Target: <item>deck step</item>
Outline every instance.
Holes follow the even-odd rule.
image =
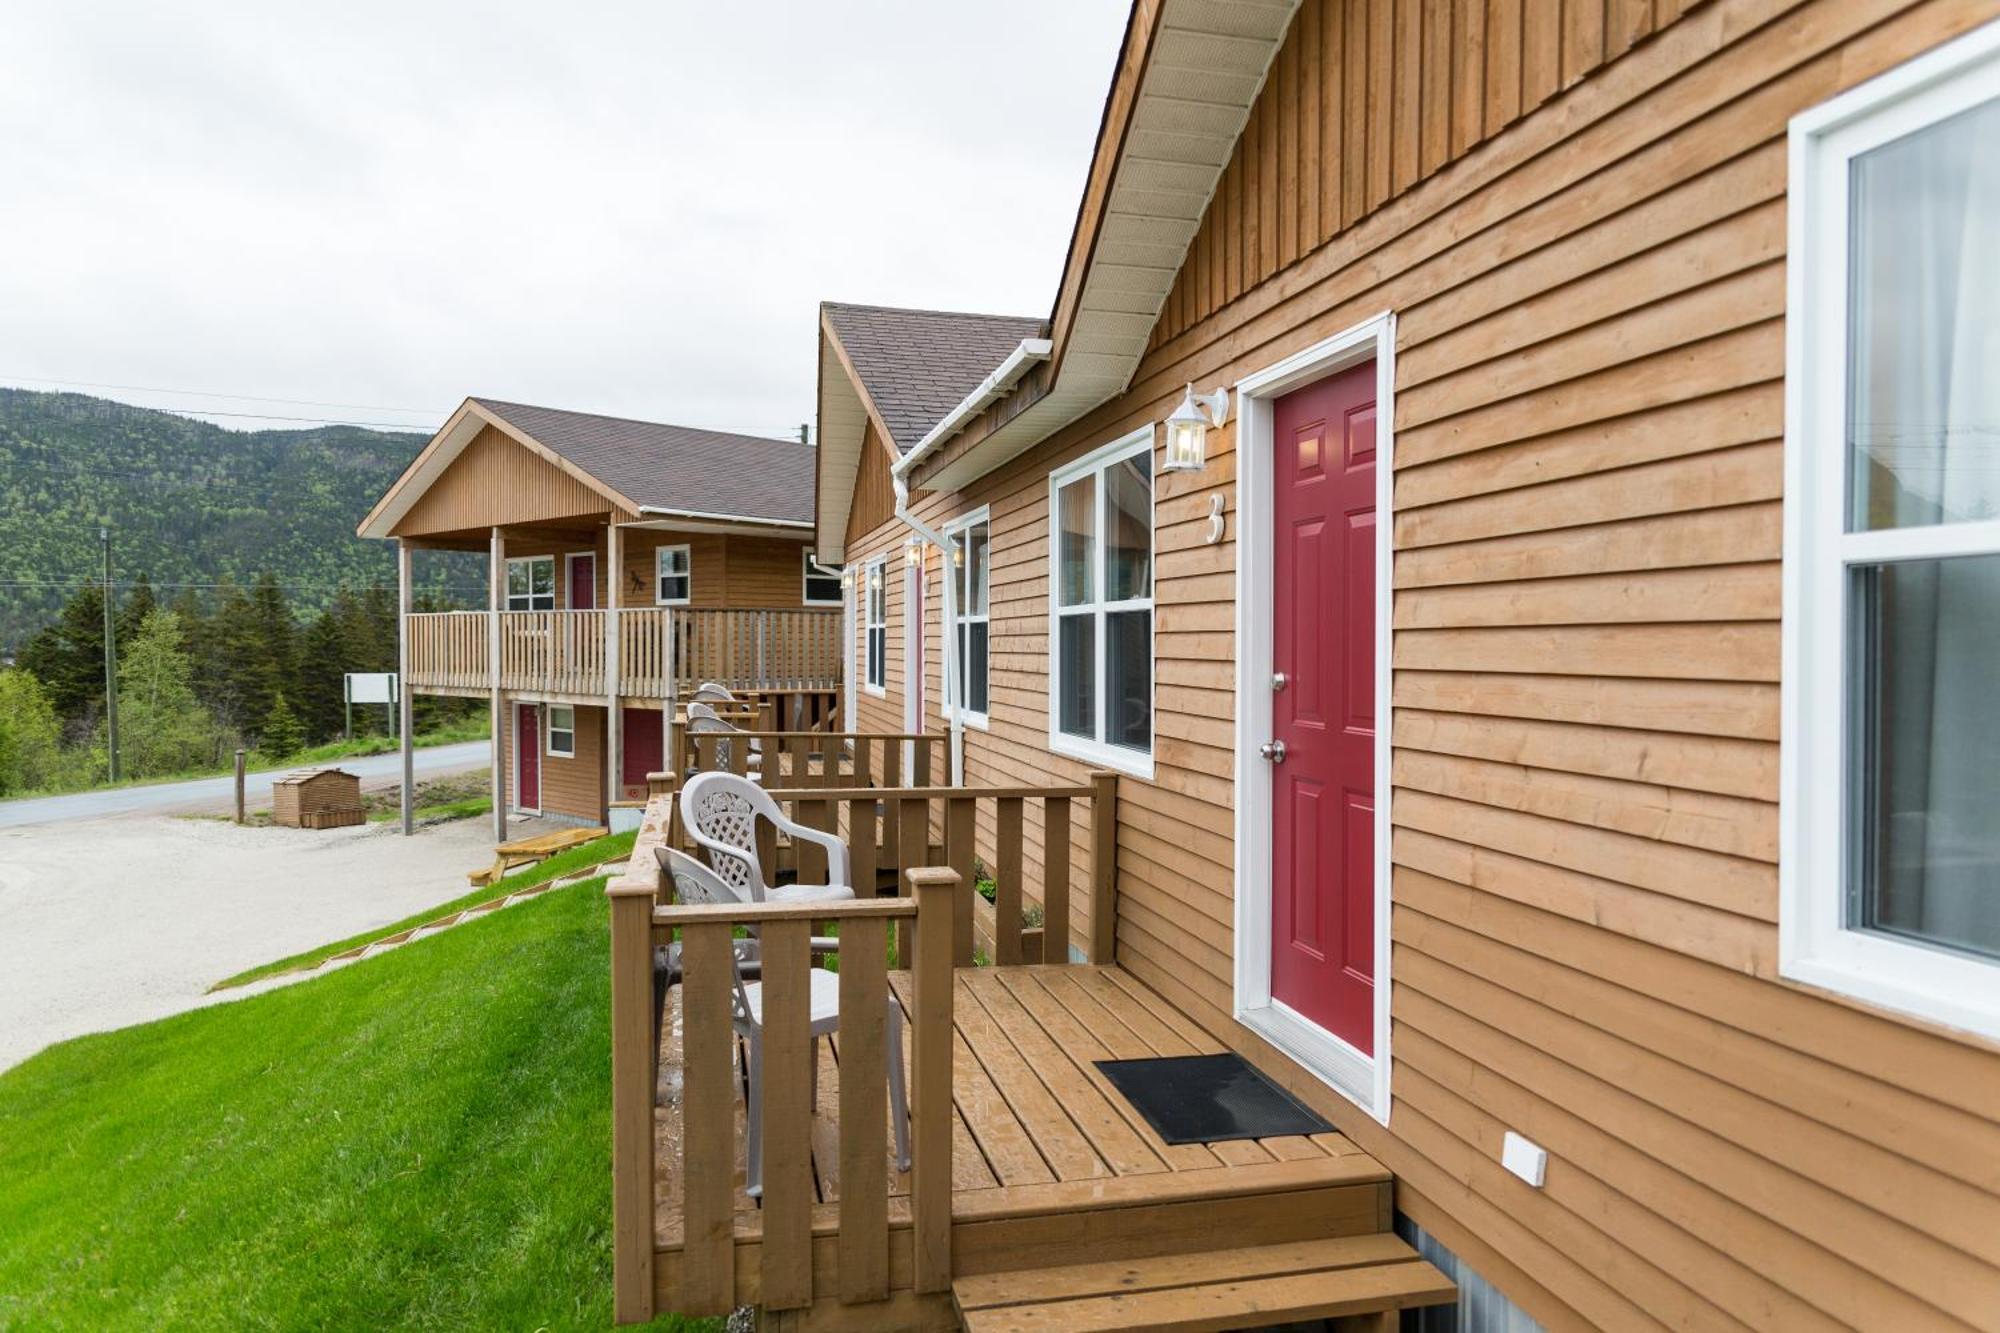
[[[967,1333],[1108,1333],[1113,1330],[1227,1330],[1300,1320],[1357,1316],[1453,1302],[1457,1294],[1453,1282],[1392,1233],[1376,1233],[1263,1246],[965,1277],[953,1284],[954,1300]]]

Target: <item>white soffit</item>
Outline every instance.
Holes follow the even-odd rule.
[[[868,420],[866,409],[839,356],[826,344],[830,335],[823,328],[820,335],[819,376],[819,441],[815,539],[815,557],[832,564],[845,563],[844,543]]]
[[[925,490],[949,490],[965,485],[1126,389],[1271,65],[1290,27],[1299,0],[1165,0],[1098,229],[1055,383],[1045,395],[958,457],[944,463],[920,481]]]

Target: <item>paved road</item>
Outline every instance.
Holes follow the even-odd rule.
[[[170,783],[78,793],[61,796],[0,802],[0,828],[53,823],[134,813],[160,813],[228,807],[233,801],[233,775]],[[431,777],[485,765],[489,756],[489,742],[483,740],[416,750],[414,767],[418,777]],[[361,777],[365,787],[400,776],[400,755],[392,753],[340,760],[338,766]],[[246,802],[267,801],[274,780],[289,769],[278,769],[246,776]]]

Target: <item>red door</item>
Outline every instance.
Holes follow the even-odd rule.
[[[1272,695],[1272,736],[1285,746],[1282,759],[1272,764],[1272,997],[1363,1052],[1372,1055],[1374,978],[1375,494],[1376,432],[1373,362],[1289,393],[1274,404],[1274,522],[1273,667],[1287,679]]]
[[[622,783],[628,795],[644,795],[649,773],[665,770],[661,710],[625,708],[622,715],[623,751]]]
[[[538,705],[518,704],[517,708],[516,753],[516,768],[517,780],[516,805],[523,810],[539,812],[539,763],[542,751],[541,726],[541,711]]]
[[[567,561],[569,582],[568,608],[572,610],[587,610],[595,608],[595,554],[570,556]]]

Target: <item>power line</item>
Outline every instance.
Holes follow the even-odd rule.
[[[421,409],[374,404],[361,404],[320,400],[301,400],[288,398],[110,383],[23,376],[0,376],[0,380],[94,388],[133,392],[161,393],[177,396],[200,397],[246,402],[257,402],[296,406],[320,406],[351,410],[396,412],[438,416],[447,416],[452,409],[425,408]]]

